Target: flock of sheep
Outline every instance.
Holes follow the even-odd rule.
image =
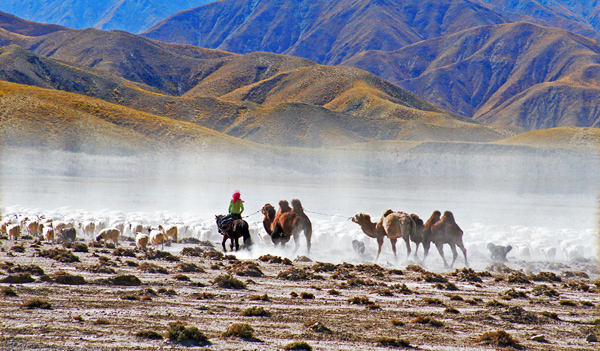
[[[63,242],[67,241],[75,242],[78,229],[86,238],[94,238],[97,242],[110,241],[117,245],[119,244],[119,239],[123,234],[128,234],[135,238],[136,246],[142,250],[146,250],[149,243],[157,248],[160,244],[164,250],[164,244],[170,239],[177,242],[179,229],[176,225],[159,225],[154,228],[150,225],[136,224],[124,221],[117,221],[112,223],[104,221],[85,221],[79,222],[71,220],[67,221],[56,220],[42,216],[29,217],[24,215],[12,214],[2,219],[0,226],[0,234],[7,235],[10,240],[18,240],[23,235],[28,235],[34,237],[39,237],[48,242]]]

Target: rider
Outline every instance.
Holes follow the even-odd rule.
[[[244,201],[242,201],[240,197],[241,195],[239,191],[235,191],[232,196],[232,198],[230,202],[228,211],[229,211],[230,216],[234,219],[241,219],[241,214],[244,210],[244,206],[243,205]]]

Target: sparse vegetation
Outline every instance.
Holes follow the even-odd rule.
[[[270,301],[270,299],[267,294],[266,292],[264,295],[255,295],[249,298],[250,301],[262,301],[266,302]]]
[[[427,324],[431,325],[435,327],[440,327],[444,324],[440,321],[428,316],[419,316],[410,321],[412,322],[410,323],[423,324]]]
[[[295,341],[293,342],[288,344],[283,347],[285,351],[286,350],[305,351],[312,351],[313,349],[311,345],[304,341]]]
[[[300,295],[301,298],[304,299],[314,299],[315,297],[313,293],[307,292],[301,292]]]
[[[138,331],[135,335],[137,338],[155,340],[162,340],[163,336],[155,331],[151,330],[140,330],[142,331]]]
[[[229,289],[246,289],[246,284],[243,282],[229,275],[220,275],[214,279],[213,283],[218,285],[219,287]]]
[[[243,316],[254,317],[256,316],[261,317],[269,317],[271,316],[271,312],[260,306],[253,306],[244,310],[242,314]]]
[[[8,286],[7,287],[3,287],[0,290],[3,296],[17,297],[19,295],[11,288],[13,287]]]
[[[167,331],[167,337],[170,341],[179,343],[185,345],[189,345],[198,346],[205,345],[209,344],[209,340],[197,327],[193,326],[186,326],[186,323],[181,321],[177,321],[169,323],[169,327]]]
[[[233,323],[226,331],[222,333],[222,337],[238,337],[246,339],[254,339],[254,329],[247,323]]]
[[[141,264],[136,268],[139,270],[146,273],[153,273],[168,274],[168,270],[165,268],[149,262],[145,262]]]
[[[0,283],[19,284],[27,283],[31,283],[35,281],[35,279],[31,277],[31,274],[27,272],[22,272],[24,273],[18,273],[9,275],[1,279],[0,278]]]
[[[410,344],[407,340],[390,337],[379,337],[376,341],[378,346],[389,347],[394,347],[411,348]]]
[[[513,339],[510,334],[503,330],[499,330],[492,332],[487,332],[483,333],[480,337],[476,338],[475,341],[481,343],[489,344],[500,347],[505,347],[509,346],[515,348],[520,347],[517,340]]]
[[[78,256],[74,255],[72,251],[64,249],[58,248],[54,248],[49,250],[44,250],[39,253],[39,256],[53,259],[59,262],[66,263],[80,262],[80,258]]]
[[[372,305],[374,303],[366,297],[362,296],[355,296],[353,297],[348,299],[348,302],[351,304]]]

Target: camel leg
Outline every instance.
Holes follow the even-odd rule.
[[[453,258],[452,262],[450,266],[452,268],[455,262],[458,255],[456,248],[456,245],[452,243],[453,244],[449,244],[452,252],[453,254]]]
[[[444,262],[444,267],[449,267],[444,255],[443,250],[443,244],[441,243],[439,244],[437,243],[435,244],[438,251]]]
[[[310,252],[311,246],[311,242],[312,232],[311,230],[305,230],[304,233],[306,239],[307,245],[307,252],[311,253]]]
[[[424,256],[423,261],[424,262],[427,257],[429,252],[431,242],[425,241],[423,243],[424,252]]]
[[[390,240],[393,252],[396,260],[397,260],[397,256],[396,245],[397,239],[395,238],[390,238]]]
[[[382,247],[384,240],[384,236],[379,236],[377,237],[378,247],[378,252],[376,257],[375,262],[377,262],[382,249]]]
[[[293,237],[294,239],[295,245],[293,253],[294,255],[298,251],[300,243],[299,245],[299,241],[300,237],[299,233],[293,233]]]
[[[227,238],[226,236],[223,236],[222,247],[223,247],[223,251],[226,252],[227,252],[226,248],[226,244]]]
[[[467,251],[462,242],[458,243],[457,244],[457,245],[461,250],[463,253],[465,261],[465,265],[468,269],[469,266],[467,258]]]
[[[416,246],[414,257],[417,261],[418,259],[418,250],[420,243],[418,242],[417,241]]]
[[[408,236],[407,236],[403,238],[405,242],[407,250],[407,260],[409,259],[411,252],[411,248],[409,238]]]

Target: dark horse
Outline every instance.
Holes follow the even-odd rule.
[[[222,245],[225,253],[227,251],[225,243],[226,243],[227,239],[231,239],[230,249],[233,250],[235,242],[235,250],[238,251],[239,249],[239,245],[238,238],[243,237],[244,241],[243,248],[248,248],[252,245],[249,229],[248,223],[242,219],[235,219],[227,221],[228,216],[222,215],[215,216],[219,233],[224,236],[223,237]]]

